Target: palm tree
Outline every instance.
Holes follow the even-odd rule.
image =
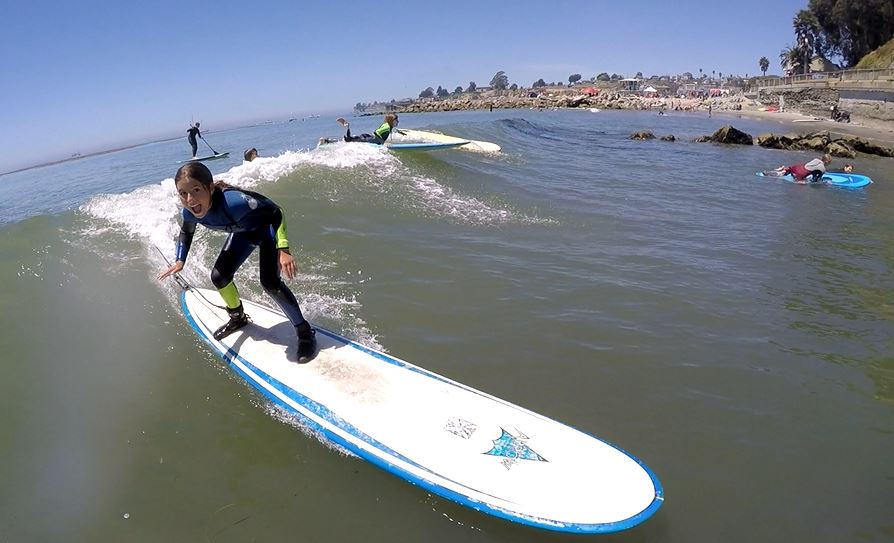
[[[804,66],[804,60],[805,56],[802,48],[797,45],[788,45],[781,51],[779,56],[781,65],[783,70],[793,73],[791,74],[801,73]]]
[[[819,33],[818,24],[814,15],[809,10],[800,10],[793,20],[793,27],[795,31],[797,46],[801,55],[803,60],[801,66],[803,69],[802,73],[808,73],[810,62],[817,50],[817,37]]]
[[[765,76],[770,64],[768,59],[766,57],[762,56],[759,60],[759,66],[764,76]]]

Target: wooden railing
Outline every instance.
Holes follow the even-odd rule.
[[[817,82],[848,81],[865,81],[888,80],[894,81],[894,68],[887,68],[885,69],[859,70],[846,70],[831,72],[815,72],[777,78],[772,78],[762,79],[754,85],[759,88],[772,87],[787,85],[809,84]]]

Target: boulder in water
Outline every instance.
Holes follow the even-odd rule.
[[[730,125],[725,125],[719,129],[712,135],[710,136],[709,140],[717,143],[743,145],[753,145],[753,138],[752,136],[737,129]]]

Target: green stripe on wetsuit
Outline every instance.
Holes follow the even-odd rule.
[[[228,285],[221,289],[219,289],[219,293],[229,309],[234,309],[240,306],[241,302],[237,288],[234,282],[231,281]]]
[[[391,132],[391,126],[387,122],[383,122],[381,126],[375,130],[374,134],[378,137],[383,141],[387,140]]]

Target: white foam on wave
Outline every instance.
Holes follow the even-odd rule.
[[[96,219],[82,235],[96,239],[112,231],[119,235],[123,234],[143,244],[145,256],[158,273],[167,268],[174,255],[175,240],[179,234],[181,207],[172,178],[166,178],[156,184],[143,186],[129,193],[97,195],[81,206],[80,211]],[[337,331],[358,342],[371,347],[381,349],[374,336],[356,314],[359,304],[353,295],[331,295],[320,292],[341,286],[338,281],[331,281],[320,271],[335,266],[333,262],[318,262],[311,268],[306,262],[293,282],[313,289],[308,294],[301,288],[294,288],[306,316],[312,320],[322,316],[339,327]],[[370,153],[382,158],[379,151],[370,146],[369,151],[329,154],[310,151],[287,152],[276,157],[263,157],[234,167],[214,178],[238,187],[252,188],[274,181],[306,165],[345,167],[369,163]],[[208,285],[211,267],[218,252],[221,241],[220,234],[201,228],[195,234],[188,264],[181,275],[194,285]],[[249,259],[237,273],[236,279],[243,293],[272,307],[276,307],[257,284],[257,259]],[[177,292],[171,281],[167,288],[172,292]]]
[[[541,220],[489,205],[473,197],[460,195],[450,188],[445,186],[430,178],[412,175],[407,175],[408,187],[415,196],[414,207],[424,210],[432,215],[464,223],[485,225],[515,222],[522,223],[540,222]]]
[[[474,197],[462,194],[432,178],[418,175],[400,161],[399,154],[389,152],[382,147],[347,143],[337,143],[322,146],[317,149],[320,158],[319,165],[337,168],[369,167],[372,175],[367,180],[383,193],[401,192],[399,200],[402,204],[433,217],[446,219],[462,223],[484,225],[510,223],[549,223],[554,221],[530,216],[490,205]]]

